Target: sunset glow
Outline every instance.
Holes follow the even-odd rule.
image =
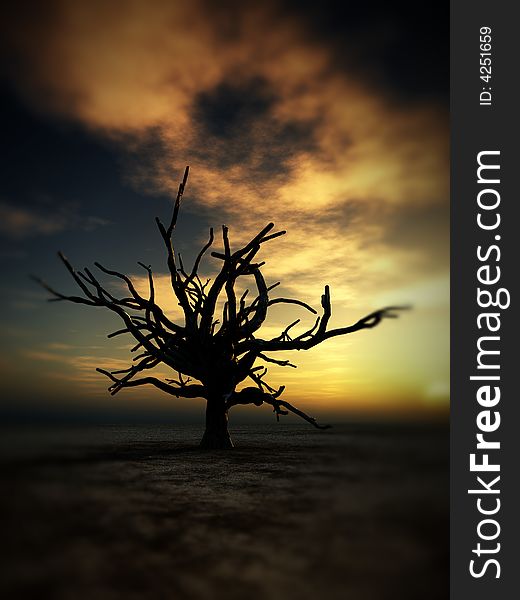
[[[173,415],[202,411],[202,402],[173,399],[154,389],[138,388],[109,397],[105,380],[94,368],[128,367],[130,342],[120,337],[107,341],[106,334],[119,327],[116,318],[97,309],[44,302],[46,296],[26,278],[35,271],[61,290],[74,290],[53,251],[62,249],[79,268],[97,261],[132,275],[139,290],[146,286],[146,278],[136,265],[139,260],[153,265],[160,302],[175,316],[176,311],[166,273],[166,260],[153,217],[167,218],[185,164],[192,169],[178,224],[178,248],[189,265],[206,239],[209,226],[229,225],[231,245],[242,244],[271,220],[288,234],[265,245],[261,255],[268,284],[281,280],[280,295],[298,298],[319,309],[325,283],[332,287],[332,327],[344,326],[387,304],[413,304],[413,310],[372,330],[330,340],[312,350],[290,354],[298,369],[270,367],[272,385],[286,384],[285,398],[314,414],[340,419],[359,413],[436,415],[447,411],[449,390],[449,142],[447,105],[436,91],[414,92],[414,82],[390,82],[380,75],[386,64],[370,59],[371,42],[347,27],[342,47],[315,25],[311,14],[290,10],[275,2],[235,5],[232,21],[211,2],[134,1],[130,2],[55,2],[42,20],[17,15],[18,26],[6,34],[13,61],[3,71],[11,96],[41,127],[41,139],[16,133],[27,181],[35,173],[33,182],[4,187],[0,199],[2,259],[12,276],[4,282],[3,341],[0,363],[6,388],[5,410],[54,408],[70,410],[171,410]],[[315,320],[298,306],[273,307],[264,335],[277,334],[290,322],[301,317],[300,332]],[[211,278],[219,262],[208,258],[201,271]]]

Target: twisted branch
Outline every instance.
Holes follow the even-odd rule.
[[[50,301],[68,301],[79,304],[107,308],[120,317],[125,327],[108,334],[109,338],[125,334],[131,334],[137,343],[131,349],[132,353],[140,351],[128,368],[112,371],[96,369],[112,381],[108,391],[114,395],[124,388],[150,384],[174,396],[187,398],[208,397],[210,389],[225,388],[226,408],[241,404],[270,404],[277,418],[290,412],[321,429],[328,428],[281,398],[284,386],[275,389],[266,382],[267,367],[255,365],[257,360],[283,367],[297,367],[288,360],[277,359],[265,353],[293,350],[308,350],[330,338],[376,327],[384,318],[394,318],[408,306],[390,306],[373,312],[347,327],[328,329],[331,312],[330,290],[327,285],[321,298],[322,313],[311,328],[296,336],[291,332],[301,322],[298,318],[286,326],[278,336],[266,340],[257,335],[268,315],[269,308],[278,304],[295,305],[317,315],[315,308],[300,300],[282,297],[271,298],[270,294],[281,282],[268,285],[261,270],[265,262],[254,262],[263,244],[284,235],[285,231],[273,232],[274,224],[269,222],[246,244],[237,250],[232,250],[227,226],[222,227],[223,252],[211,252],[211,256],[221,261],[220,270],[212,281],[208,278],[204,284],[198,275],[202,260],[214,242],[214,230],[210,227],[208,240],[197,254],[191,271],[186,271],[181,255],[175,252],[173,237],[189,173],[187,166],[176,196],[170,221],[166,228],[158,217],[156,222],[167,252],[167,263],[172,291],[184,315],[184,325],[172,322],[156,302],[155,285],[151,266],[140,262],[148,277],[148,297],[141,296],[129,276],[94,262],[95,266],[104,274],[124,282],[130,296],[119,298],[108,291],[90,270],[77,271],[60,251],[59,257],[81,292],[82,296],[62,294],[40,279],[35,278],[51,295]],[[178,373],[178,379],[161,380],[151,376],[135,378],[144,371],[153,369],[162,362]],[[248,304],[249,288],[237,298],[236,282],[243,276],[253,276],[256,294]],[[257,386],[234,392],[236,386],[249,377]],[[222,315],[216,315],[221,293],[225,300]],[[193,378],[201,383],[189,383]]]

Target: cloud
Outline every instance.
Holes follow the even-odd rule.
[[[27,209],[14,207],[4,203],[0,203],[0,232],[4,235],[12,238],[19,239],[33,235],[50,235],[56,233],[65,229],[67,224],[66,219],[60,216],[38,214]]]
[[[77,390],[89,393],[100,393],[104,395],[111,382],[104,376],[95,370],[99,367],[109,370],[125,369],[132,365],[132,356],[122,357],[107,356],[103,353],[106,348],[99,352],[85,353],[85,348],[64,344],[50,344],[42,348],[28,349],[21,349],[20,353],[30,364],[31,369],[45,378],[64,383],[72,383]],[[156,389],[151,387],[137,389],[138,394],[147,398],[159,395]],[[153,370],[153,375],[160,378],[172,377],[167,369],[158,367]],[[134,392],[136,390],[125,390],[126,394]],[[118,352],[123,356],[129,354]],[[96,347],[91,347],[90,350],[96,350]]]
[[[98,217],[90,216],[85,217],[78,215],[72,207],[63,206],[59,211],[44,211],[40,209],[16,207],[4,202],[0,202],[0,234],[15,240],[19,240],[40,235],[52,235],[66,230],[79,228],[89,231],[98,227],[108,225],[109,221]]]

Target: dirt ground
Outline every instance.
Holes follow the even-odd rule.
[[[449,490],[448,466],[449,440],[447,427],[438,425],[394,424],[338,426],[323,432],[305,426],[273,424],[232,428],[235,450],[203,452],[196,447],[202,431],[192,427],[75,427],[61,430],[27,429],[5,431],[2,440],[0,509],[4,556],[2,560],[2,597],[11,600],[22,598],[69,600],[169,599],[178,600],[337,600],[441,600],[448,597]]]

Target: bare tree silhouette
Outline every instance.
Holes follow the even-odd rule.
[[[130,277],[95,262],[95,266],[103,273],[123,281],[130,295],[119,299],[103,286],[90,270],[76,271],[62,252],[57,253],[84,296],[69,296],[56,291],[40,279],[36,280],[52,294],[50,301],[68,300],[75,303],[108,308],[123,320],[124,327],[108,335],[109,338],[130,333],[137,342],[131,352],[140,352],[127,369],[111,371],[96,369],[113,381],[108,390],[113,395],[126,388],[150,384],[176,397],[206,399],[206,427],[200,447],[212,449],[233,447],[228,431],[228,410],[237,405],[271,405],[277,418],[292,412],[318,428],[328,428],[281,398],[284,386],[275,389],[264,380],[267,370],[265,362],[295,368],[291,362],[274,358],[266,353],[291,350],[307,350],[330,338],[376,327],[383,318],[395,318],[403,306],[386,307],[369,314],[350,326],[327,330],[332,311],[328,285],[321,298],[322,315],[317,317],[312,328],[294,337],[289,333],[301,320],[292,321],[276,338],[262,339],[257,334],[265,321],[270,307],[276,304],[294,304],[316,314],[315,310],[303,301],[284,297],[271,298],[270,293],[280,282],[268,287],[261,271],[264,262],[255,263],[254,259],[263,244],[284,235],[285,231],[271,233],[275,224],[269,223],[245,246],[232,253],[226,225],[222,227],[224,252],[210,252],[222,265],[214,280],[202,281],[198,274],[201,261],[214,241],[214,231],[210,229],[208,241],[199,252],[190,272],[186,270],[180,254],[175,254],[173,236],[189,172],[187,166],[176,199],[168,228],[156,217],[157,224],[166,248],[171,287],[184,316],[183,325],[172,322],[156,302],[153,274],[150,266],[139,263],[148,273],[149,293],[147,298],[138,293]],[[245,276],[253,276],[257,295],[248,303],[248,289],[238,297],[236,287],[237,280]],[[163,380],[143,373],[163,363],[177,373],[177,378]],[[249,378],[256,385],[237,390],[237,385]],[[222,309],[218,301],[222,293],[224,301]],[[256,365],[258,360],[265,365]]]

